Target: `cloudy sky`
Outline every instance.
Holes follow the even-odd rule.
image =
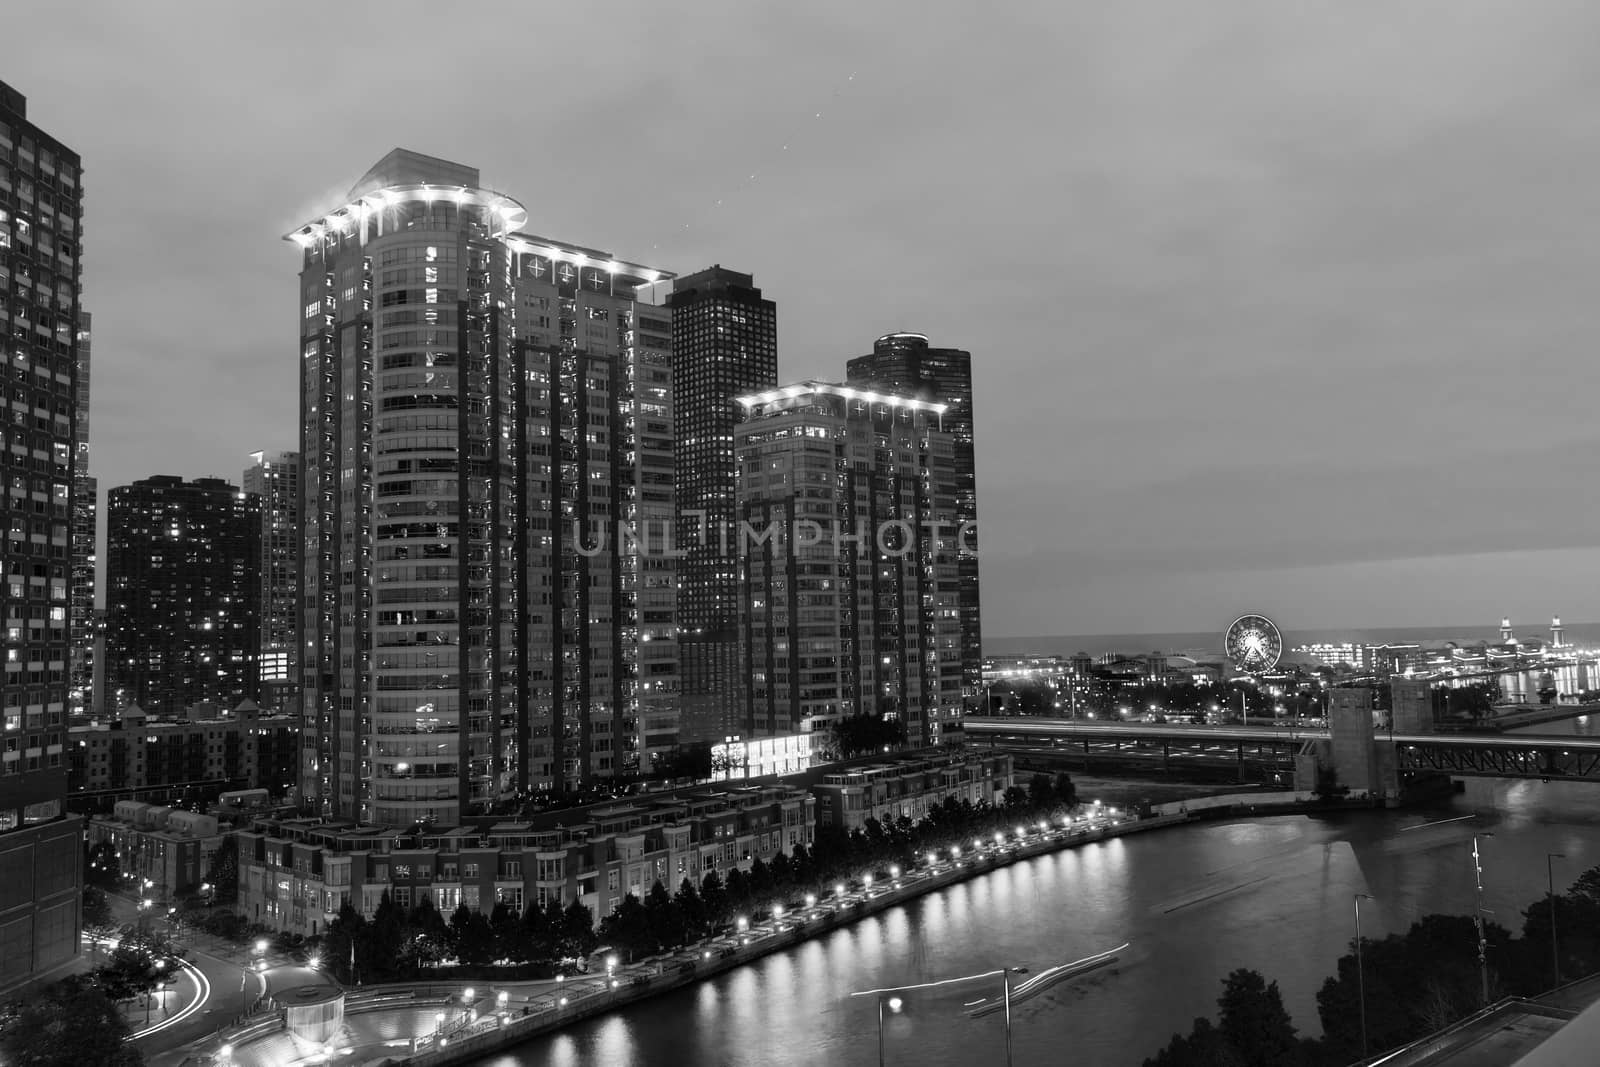
[[[29,97],[30,117],[82,153],[87,171],[85,306],[94,313],[93,465],[103,488],[155,473],[238,477],[251,450],[296,447],[297,252],[280,235],[333,205],[372,162],[397,145],[465,162],[529,207],[530,229],[682,273],[715,263],[750,272],[778,304],[781,375],[835,377],[881,333],[908,328],[974,353],[987,634],[1150,632],[1220,628],[1240,610],[1263,610],[1289,629],[1600,617],[1600,502],[1589,476],[1600,430],[1593,415],[1600,246],[1600,8],[1575,0],[1041,2],[460,4],[78,4],[11,0],[0,40],[0,77]]]

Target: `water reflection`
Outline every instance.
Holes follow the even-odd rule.
[[[1137,1064],[1198,1015],[1212,1015],[1221,978],[1233,967],[1254,967],[1277,981],[1300,1029],[1317,1033],[1314,993],[1352,937],[1351,894],[1364,891],[1376,898],[1363,912],[1364,933],[1371,937],[1402,930],[1427,911],[1467,913],[1475,906],[1470,851],[1473,830],[1494,829],[1484,844],[1486,903],[1510,926],[1545,889],[1545,852],[1565,852],[1569,859],[1557,869],[1558,889],[1600,861],[1600,784],[1474,781],[1466,793],[1427,811],[1219,824],[1117,840],[1045,856],[970,881],[723,976],[485,1061],[500,1067],[515,1065],[714,1064],[875,1064],[877,1056],[876,1005],[848,992],[970,974],[1004,966],[1039,968],[1133,942],[1117,967],[1059,986],[1019,1006],[1013,1018],[1016,1062],[1056,1062],[1067,1048],[1078,1063]],[[961,989],[958,995],[930,998],[887,1020],[885,1035],[889,1063],[947,1065],[999,1060],[1004,1039],[999,1016],[969,1019],[962,1005],[986,992]],[[1424,825],[1475,814],[1472,821]],[[1548,724],[1535,732],[1560,732],[1561,724]]]

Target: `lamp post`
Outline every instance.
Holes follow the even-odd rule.
[[[1561,985],[1557,927],[1556,903],[1554,891],[1553,872],[1553,859],[1566,859],[1565,854],[1547,853],[1547,876],[1549,911],[1551,930],[1551,942],[1554,988]]]
[[[1490,985],[1486,957],[1486,931],[1484,915],[1490,913],[1483,905],[1483,885],[1479,838],[1493,836],[1492,833],[1474,834],[1472,851],[1476,882],[1477,908],[1475,918],[1477,935],[1478,959],[1480,972],[1483,1006],[1487,1007],[1489,1003]]]
[[[852,997],[873,995],[877,998],[877,1009],[879,1065],[885,1067],[885,1035],[884,1028],[885,1006],[891,1014],[897,1014],[904,1008],[904,1002],[898,994],[914,990],[941,987],[1000,976],[1003,980],[1003,998],[1005,1027],[1006,1067],[1012,1067],[1012,1046],[1009,975],[1018,968],[1008,967],[962,977],[900,987],[876,989],[851,993]]]
[[[1368,1042],[1364,974],[1363,941],[1361,930],[1361,918],[1360,903],[1362,899],[1373,900],[1372,895],[1357,892],[1354,896],[1355,942],[1358,978],[1358,989],[1360,1040],[1361,1054],[1364,1060],[1368,1052]]]

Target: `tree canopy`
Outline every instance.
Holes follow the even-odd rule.
[[[136,1048],[124,1042],[129,1030],[114,1002],[100,986],[88,976],[71,976],[9,1007],[0,1021],[0,1061],[12,1067],[139,1067],[144,1061]]]

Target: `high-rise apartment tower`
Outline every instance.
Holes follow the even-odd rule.
[[[849,385],[882,390],[944,403],[942,429],[952,437],[956,488],[956,519],[967,530],[963,540],[971,549],[960,556],[959,567],[963,703],[969,713],[977,708],[982,686],[982,649],[974,437],[973,390],[970,353],[964,350],[930,347],[927,336],[915,333],[894,333],[878,338],[871,354],[850,360],[846,369]]]
[[[106,677],[117,709],[136,704],[150,714],[180,715],[196,705],[211,705],[216,712],[230,711],[245,699],[257,699],[259,689],[258,638],[260,607],[260,507],[258,499],[220,478],[202,478],[191,481],[164,474],[108,490]]]
[[[673,518],[671,311],[645,302],[654,286],[673,277],[597,250],[524,232],[525,207],[481,185],[476,169],[397,148],[359,180],[344,203],[288,235],[302,250],[299,300],[302,437],[301,698],[304,798],[323,813],[383,824],[445,823],[541,789],[570,789],[641,772],[676,742],[677,662],[673,568],[664,543]]]
[[[76,460],[77,383],[81,318],[82,169],[79,156],[29,120],[24,96],[0,82],[0,356],[4,357],[8,417],[0,433],[5,585],[4,663],[0,678],[0,997],[72,963],[79,945],[81,852],[79,820],[66,814],[67,763],[64,755],[71,651],[71,560]]]
[[[957,510],[952,436],[939,428],[945,404],[847,386],[807,381],[739,399],[749,414],[735,435],[739,469],[739,518],[755,536],[740,535],[744,640],[750,681],[745,728],[753,736],[825,731],[847,715],[878,714],[903,721],[910,744],[938,744],[958,737],[962,706]]]
[[[241,472],[242,489],[260,500],[260,571],[258,647],[262,701],[273,709],[298,711],[297,695],[299,682],[297,628],[299,620],[298,581],[301,548],[299,524],[300,491],[299,486],[300,456],[297,452],[270,453],[259,451],[251,454],[252,463]]]
[[[742,415],[736,398],[777,386],[776,305],[755,287],[752,277],[716,266],[676,280],[668,303],[672,310],[677,482],[678,616],[682,665],[682,739],[693,741],[718,741],[741,732],[747,682],[739,646],[739,595],[737,558],[726,548],[726,534],[735,522],[737,485],[733,435]]]
[[[69,715],[80,715],[93,710],[94,657],[97,632],[94,617],[97,574],[98,492],[97,480],[89,474],[90,391],[91,371],[91,315],[83,310],[79,315],[74,447],[73,512],[71,535],[69,698]]]

